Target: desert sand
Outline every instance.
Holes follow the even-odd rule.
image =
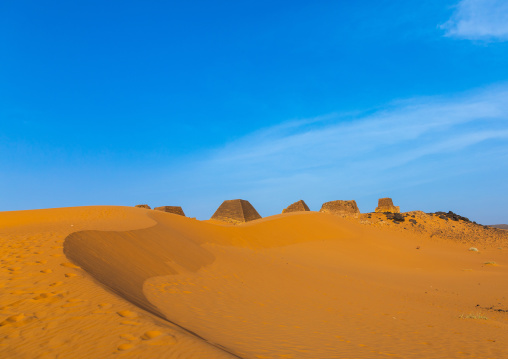
[[[140,208],[98,206],[9,212],[0,212],[0,358],[385,358],[508,358],[508,231],[484,227],[461,221],[453,221],[420,212],[407,213],[405,222],[398,222],[383,213],[361,214],[349,217],[310,211],[286,213],[236,225],[197,220],[169,213]]]

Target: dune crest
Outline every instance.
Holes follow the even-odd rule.
[[[178,273],[182,271],[196,272],[200,268],[213,262],[214,256],[184,234],[174,230],[175,222],[170,219],[161,221],[154,226],[145,229],[129,231],[83,231],[71,233],[64,241],[64,254],[72,261],[77,264],[106,286],[140,307],[157,315],[162,316],[146,299],[142,293],[143,283],[148,279],[152,277]],[[157,213],[149,213],[154,219],[161,216]]]

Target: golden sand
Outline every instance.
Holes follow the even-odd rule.
[[[379,214],[346,218],[318,212],[300,212],[278,215],[236,226],[195,220],[172,214],[136,208],[99,206],[0,213],[0,358],[384,358],[508,358],[508,241],[463,222],[448,222],[430,216],[418,218],[418,224],[394,224]],[[469,250],[474,244],[478,251]]]

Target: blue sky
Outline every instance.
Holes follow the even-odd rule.
[[[46,2],[22,1],[0,3],[0,211],[87,205],[181,205],[189,216],[207,220],[224,199],[242,198],[250,201],[263,216],[275,214],[294,201],[304,199],[314,211],[326,200],[356,199],[362,212],[374,211],[379,197],[391,196],[402,210],[451,210],[484,224],[508,222],[508,2],[499,0],[310,2],[286,1],[203,2],[129,1]]]

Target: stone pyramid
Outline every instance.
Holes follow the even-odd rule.
[[[151,209],[151,207],[149,205],[145,204],[138,204],[140,205],[135,205],[136,208]]]
[[[354,215],[361,213],[355,201],[353,200],[348,201],[346,200],[335,200],[337,201],[332,201],[324,203],[319,211],[321,212],[339,215],[346,216]]]
[[[157,210],[178,215],[185,216],[185,215],[182,208],[179,206],[162,206],[160,207],[155,207],[154,210]]]
[[[385,212],[396,213],[400,213],[400,207],[398,206],[394,206],[391,198],[382,198],[378,200],[378,206],[375,210],[375,212]]]
[[[235,224],[236,223],[241,223],[250,221],[262,218],[255,209],[248,201],[240,199],[236,199],[234,200],[227,200],[223,202],[212,216],[211,219]]]
[[[282,213],[286,213],[304,211],[310,211],[309,207],[306,204],[303,200],[300,200],[292,204],[283,210]]]

